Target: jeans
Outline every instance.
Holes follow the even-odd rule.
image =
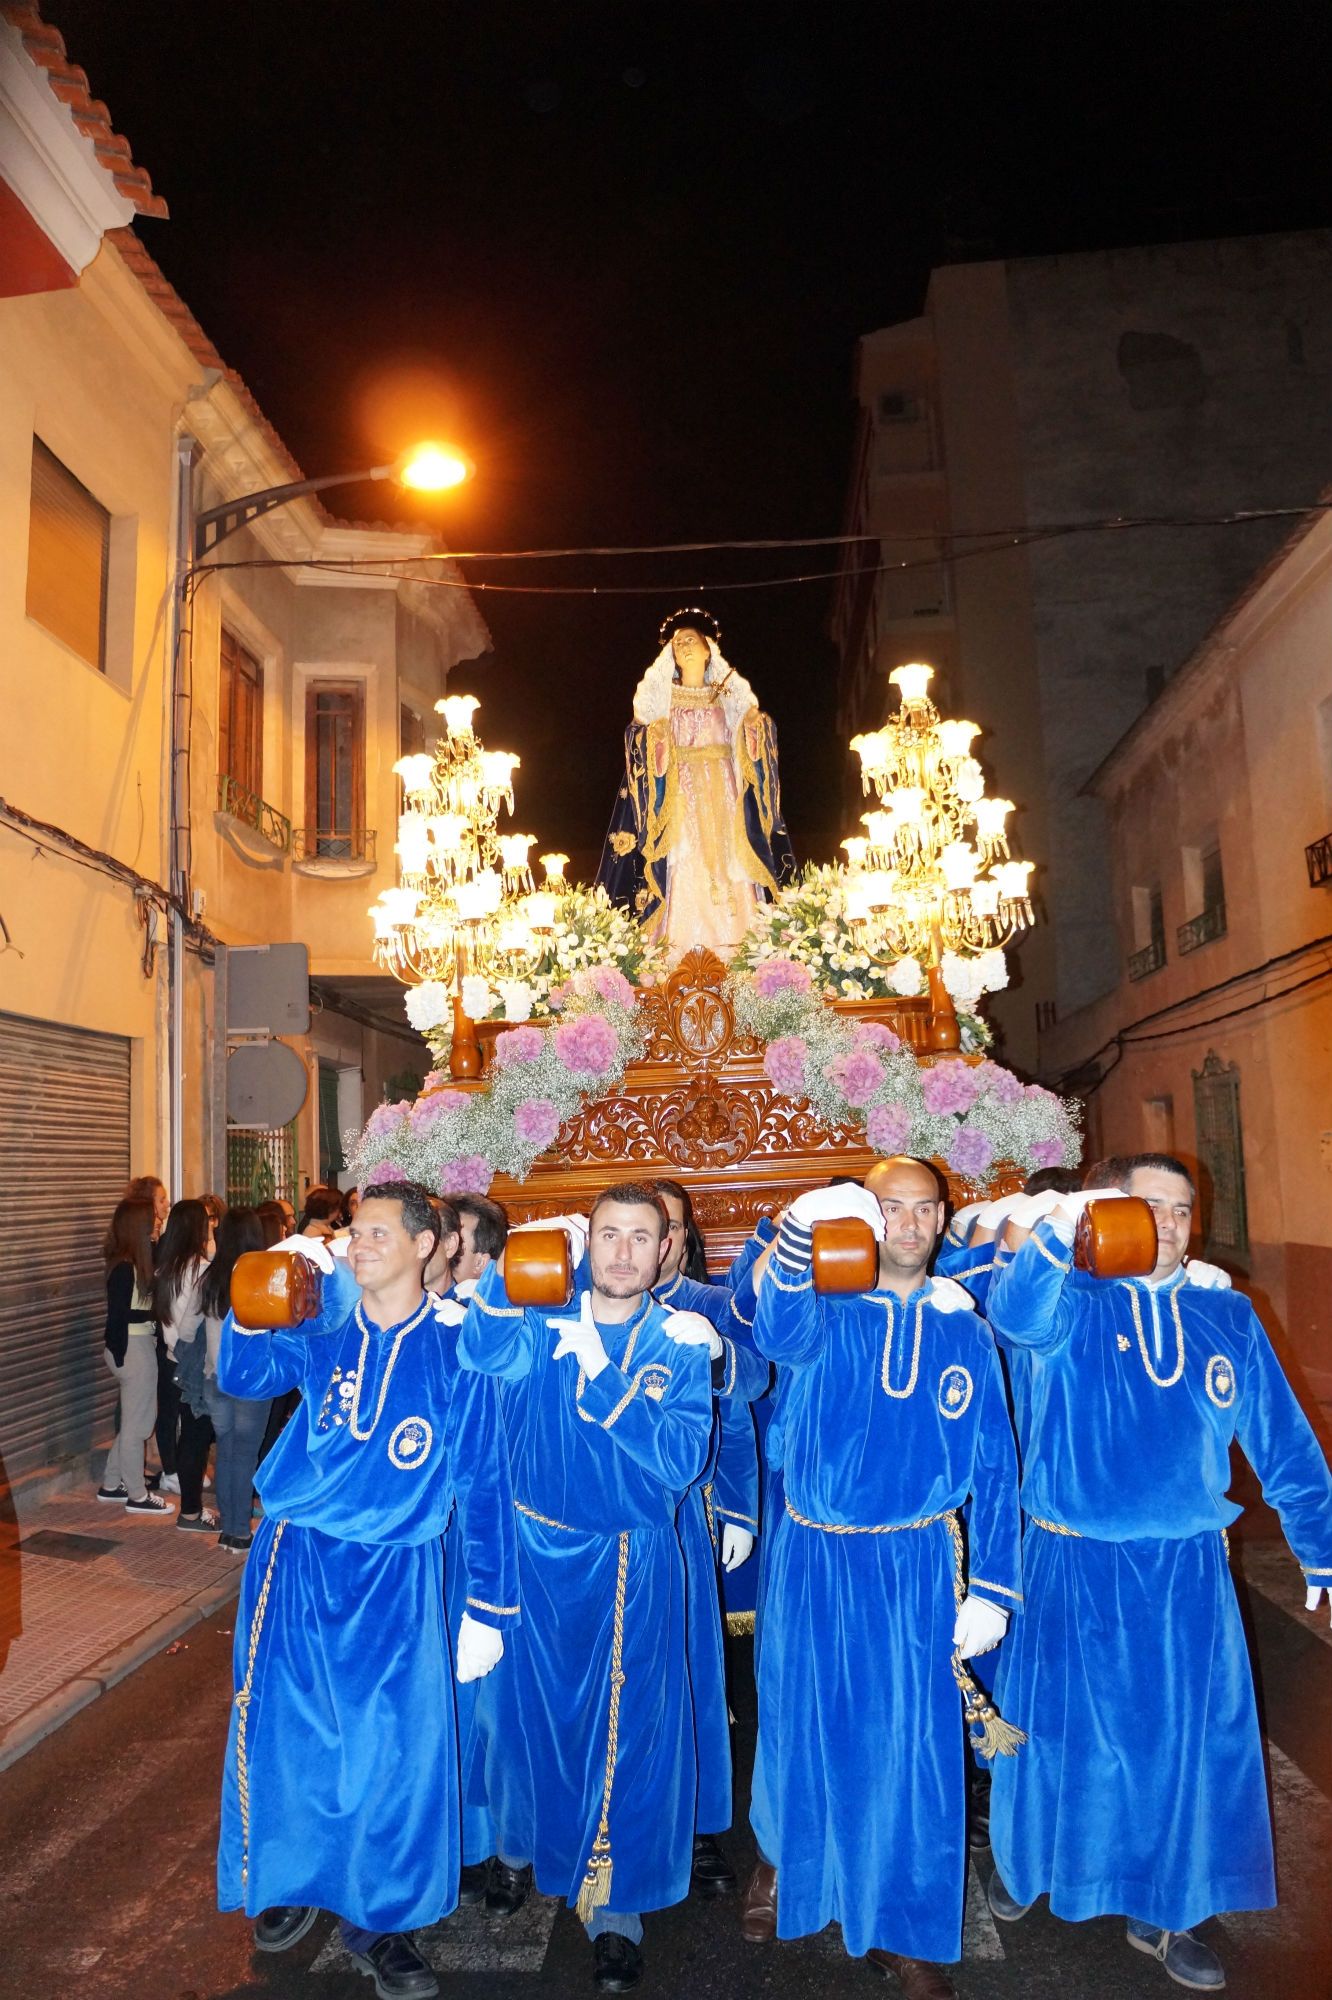
[[[233,1397],[219,1391],[209,1397],[213,1405],[213,1426],[216,1439],[215,1486],[222,1533],[247,1541],[251,1533],[254,1476],[270,1408],[270,1400],[254,1401]]]

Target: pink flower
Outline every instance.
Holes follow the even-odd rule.
[[[1040,1168],[1061,1166],[1064,1159],[1064,1146],[1062,1140],[1055,1138],[1045,1138],[1034,1142],[1030,1148],[1030,1156],[1034,1166]]]
[[[617,1037],[609,1022],[599,1015],[587,1014],[563,1023],[553,1031],[553,1040],[556,1054],[568,1070],[577,1074],[606,1075],[613,1066],[617,1052]]]
[[[922,1069],[921,1078],[922,1095],[926,1109],[931,1115],[964,1114],[970,1109],[978,1093],[971,1068],[959,1059],[945,1060]]]
[[[525,1144],[533,1147],[539,1152],[545,1151],[554,1141],[562,1121],[556,1107],[550,1100],[541,1098],[527,1098],[520,1101],[515,1108],[514,1119],[516,1135]]]
[[[765,1056],[765,1071],[777,1090],[787,1097],[800,1097],[804,1093],[806,1064],[809,1052],[807,1043],[799,1036],[785,1036],[768,1043]]]
[[[829,1066],[829,1075],[852,1106],[862,1107],[867,1104],[884,1081],[883,1067],[871,1047],[863,1046],[833,1058]]]
[[[529,1063],[538,1059],[543,1052],[545,1036],[541,1030],[533,1027],[522,1026],[500,1032],[495,1039],[493,1059],[497,1067],[511,1063]]]
[[[954,1134],[947,1152],[948,1163],[956,1172],[969,1178],[982,1174],[989,1168],[993,1159],[993,1143],[985,1133],[963,1125]]]
[[[439,1192],[445,1196],[466,1193],[486,1194],[493,1178],[493,1169],[483,1155],[471,1155],[448,1162],[440,1169]]]
[[[881,1023],[870,1021],[855,1021],[852,1025],[853,1034],[859,1046],[878,1049],[886,1053],[895,1053],[902,1048],[901,1039],[892,1029]]]
[[[994,1062],[988,1060],[973,1068],[972,1075],[981,1093],[987,1095],[995,1103],[1004,1106],[1011,1106],[1021,1101],[1024,1095],[1025,1087],[1013,1072]]]
[[[774,957],[759,963],[754,972],[753,983],[756,991],[762,998],[771,999],[786,991],[801,995],[812,992],[812,976],[809,968],[786,957]]]
[[[882,1103],[871,1107],[867,1122],[867,1139],[873,1150],[880,1155],[891,1155],[900,1151],[904,1145],[911,1126],[911,1116],[906,1108],[897,1103]]]
[[[1023,1094],[1025,1101],[1039,1106],[1058,1107],[1059,1099],[1051,1092],[1039,1085],[1033,1084],[1024,1087]]]
[[[577,994],[584,998],[594,995],[607,1003],[631,1009],[634,1003],[634,990],[627,978],[613,965],[604,964],[594,967],[581,969],[574,974],[570,983]]]
[[[443,1117],[465,1106],[468,1101],[467,1093],[452,1089],[435,1092],[418,1100],[409,1115],[409,1124],[413,1135],[427,1132]]]
[[[358,1190],[363,1195],[366,1188],[378,1184],[404,1182],[409,1178],[402,1169],[390,1162],[381,1161],[364,1174]]]
[[[432,1070],[426,1076],[422,1085],[422,1093],[429,1093],[449,1083],[449,1073],[441,1070]]]
[[[384,1137],[396,1132],[410,1112],[412,1106],[408,1100],[402,1100],[395,1104],[382,1104],[376,1107],[367,1120],[363,1132],[363,1137]]]

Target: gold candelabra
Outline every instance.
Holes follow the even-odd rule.
[[[901,709],[876,731],[854,737],[850,747],[859,755],[865,794],[875,794],[878,804],[860,816],[867,831],[841,843],[847,855],[846,912],[872,959],[884,961],[906,956],[925,962],[937,1011],[950,1015],[939,969],[942,950],[976,952],[1005,946],[1021,935],[1033,922],[1028,880],[1034,864],[1010,858],[1006,824],[1012,801],[987,797],[981,764],[970,753],[979,724],[941,718],[927,693],[934,669],[923,663],[903,664],[891,673]],[[956,1022],[940,1044],[956,1047]]]

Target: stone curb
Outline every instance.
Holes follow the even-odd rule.
[[[159,1616],[136,1635],[109,1651],[11,1723],[0,1735],[0,1772],[4,1771],[71,1718],[189,1630],[238,1596],[243,1565],[239,1564],[228,1574],[198,1591]]]

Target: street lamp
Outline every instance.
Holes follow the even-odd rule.
[[[475,471],[472,461],[455,448],[430,440],[410,447],[389,464],[361,470],[292,482],[261,490],[221,504],[194,517],[192,545],[194,561],[199,562],[233,532],[294,499],[339,485],[391,479],[410,492],[439,493],[464,483]]]

